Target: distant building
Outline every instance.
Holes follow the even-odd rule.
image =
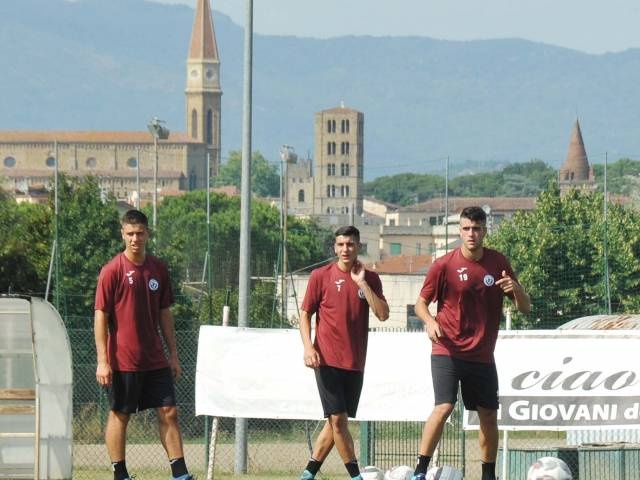
[[[562,191],[572,188],[579,188],[592,190],[596,187],[593,169],[589,164],[578,118],[576,119],[573,126],[569,145],[565,161],[561,167],[559,173],[559,185]]]
[[[364,159],[363,151],[364,121],[364,113],[348,108],[342,106],[318,112],[315,116],[315,163],[310,159],[300,159],[288,165],[287,198],[289,214],[312,215],[316,217],[324,217],[324,223],[355,223],[353,219],[363,214],[363,181]]]
[[[58,171],[71,176],[95,176],[103,191],[111,193],[119,200],[134,203],[137,196],[138,177],[140,186],[140,200],[145,203],[151,200],[154,186],[153,175],[155,160],[154,142],[151,133],[144,131],[0,131],[0,176],[8,180],[9,188],[17,191],[17,196],[32,196],[31,186],[39,185],[49,187],[56,164],[56,144]],[[168,140],[158,140],[158,197],[181,194],[186,191],[206,187],[206,163],[209,154],[213,173],[217,174],[220,158],[221,89],[219,71],[220,65],[209,0],[197,0],[186,70],[186,133],[171,133]]]

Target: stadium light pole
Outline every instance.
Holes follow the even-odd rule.
[[[148,131],[152,134],[154,141],[154,156],[155,156],[153,172],[153,207],[152,222],[153,232],[155,233],[157,222],[157,207],[158,185],[157,187],[158,179],[158,140],[164,140],[168,139],[170,131],[161,124],[165,121],[159,120],[156,116],[148,123]]]
[[[250,237],[251,197],[251,153],[252,93],[252,67],[253,45],[253,0],[246,0],[246,15],[244,33],[244,65],[242,135],[241,186],[240,237],[239,277],[238,296],[238,327],[247,327],[249,323],[250,291],[250,269],[251,247]],[[247,449],[247,418],[237,418],[235,428],[235,474],[247,474]]]
[[[288,203],[288,163],[294,163],[297,159],[297,155],[295,154],[294,147],[285,144],[280,148],[281,164],[281,218],[282,240],[282,261],[281,296],[282,305],[281,306],[281,322],[287,320],[287,276],[288,266],[287,243],[287,225]]]

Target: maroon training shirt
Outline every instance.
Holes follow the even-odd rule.
[[[466,259],[459,248],[434,261],[427,274],[420,295],[428,303],[437,301],[437,319],[443,334],[439,341],[432,344],[432,355],[446,355],[472,361],[493,363],[495,346],[497,339],[505,292],[494,283],[502,277],[502,271],[512,278],[516,277],[506,257],[495,250],[484,248],[482,259],[476,262]]]
[[[369,306],[363,293],[351,278],[350,272],[344,272],[339,269],[335,262],[327,266],[316,269],[311,274],[301,309],[311,314],[316,314],[316,333],[314,345],[320,356],[320,364],[355,371],[364,371],[366,356],[369,322]],[[365,274],[365,280],[376,295],[383,300],[382,285],[378,274],[367,270]]]
[[[167,268],[164,262],[151,255],[147,254],[143,265],[139,266],[128,260],[124,253],[120,253],[101,269],[96,292],[95,309],[106,312],[109,316],[109,329],[107,354],[111,369],[119,371],[146,371],[167,367],[168,363],[164,353],[159,329],[160,310],[168,307],[174,302]]]

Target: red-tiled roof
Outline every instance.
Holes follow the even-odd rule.
[[[427,254],[427,255],[390,256],[382,260],[364,265],[367,269],[372,270],[378,273],[393,274],[419,274],[424,275],[427,271],[432,262],[432,256]]]
[[[572,128],[571,137],[565,161],[560,170],[560,180],[564,180],[571,173],[575,174],[569,180],[576,181],[589,180],[590,172],[588,160],[578,119],[576,119]]]
[[[218,53],[216,40],[212,20],[211,10],[209,0],[197,0],[196,9],[190,44],[189,59],[218,60]]]

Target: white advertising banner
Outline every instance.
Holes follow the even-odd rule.
[[[304,366],[302,344],[298,330],[284,329],[253,329],[229,327],[201,326],[200,331],[196,372],[196,415],[249,418],[323,419],[323,413],[315,381],[314,371]],[[433,405],[433,397],[430,372],[430,347],[424,333],[390,332],[371,332],[369,336],[368,353],[363,389],[357,414],[357,420],[411,420],[422,421],[428,416]]]
[[[562,430],[640,428],[640,331],[591,331],[555,330],[551,331],[533,331],[501,332],[495,353],[500,385],[499,427],[506,430]],[[465,414],[465,428],[478,428],[478,418],[474,411]]]
[[[640,428],[640,331],[588,331],[555,330],[501,332],[496,349],[501,401],[499,424],[501,429],[560,430],[606,428]],[[196,414],[225,417],[256,418],[317,419],[323,417],[313,371],[303,365],[303,349],[298,330],[287,329],[253,329],[229,327],[201,326],[196,373]],[[430,344],[423,332],[371,332],[362,394],[357,419],[375,421],[424,421],[432,410],[433,402],[430,368]],[[465,416],[465,428],[477,428],[477,415],[472,412]]]

